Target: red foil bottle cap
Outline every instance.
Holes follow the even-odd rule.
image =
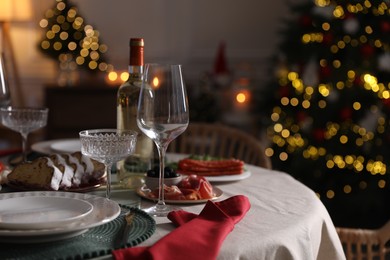
[[[135,66],[143,66],[144,64],[144,39],[142,38],[131,38],[130,41],[130,63],[128,64]]]

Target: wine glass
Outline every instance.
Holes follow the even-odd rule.
[[[0,107],[5,107],[9,105],[11,101],[10,91],[7,79],[5,62],[3,54],[1,54],[0,57]]]
[[[110,200],[111,186],[111,170],[113,163],[125,158],[134,152],[137,138],[137,132],[130,130],[106,129],[96,129],[92,130],[84,130],[79,133],[81,145],[81,153],[104,164],[107,179],[106,190],[106,198]]]
[[[21,107],[10,107],[0,108],[1,118],[2,124],[7,127],[15,131],[20,133],[22,137],[23,162],[27,162],[27,145],[28,137],[29,133],[33,131],[41,128],[46,126],[47,122],[48,112],[48,108],[43,108]]]
[[[181,65],[155,64],[146,64],[145,67],[139,99],[137,117],[137,124],[141,131],[154,141],[158,149],[160,170],[159,171],[159,194],[157,204],[152,207],[144,210],[152,216],[162,217],[166,216],[170,211],[180,209],[171,205],[166,205],[164,201],[164,168],[165,156],[168,145],[178,136],[186,130],[189,122],[189,115],[187,95],[182,75],[182,70]]]

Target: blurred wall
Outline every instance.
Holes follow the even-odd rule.
[[[286,16],[287,7],[285,0],[275,0],[271,1],[259,0],[199,0],[195,1],[185,0],[83,0],[69,0],[72,4],[76,5],[87,23],[93,25],[101,34],[101,41],[108,45],[109,50],[107,54],[110,62],[119,70],[126,70],[128,61],[128,41],[130,37],[144,37],[146,42],[145,57],[147,62],[172,61],[183,64],[187,81],[196,83],[202,73],[212,71],[218,45],[223,41],[226,45],[226,52],[229,68],[234,71],[237,67],[244,63],[249,67],[254,78],[260,83],[266,76],[266,58],[275,52],[278,39],[278,29],[281,24],[282,17]],[[40,19],[44,18],[44,12],[55,5],[56,0],[30,0],[32,4],[33,17],[30,22],[12,24],[11,33],[20,74],[22,81],[23,94],[28,105],[43,104],[43,85],[50,83],[55,83],[57,75],[57,64],[37,51],[37,45],[44,31],[38,25]]]

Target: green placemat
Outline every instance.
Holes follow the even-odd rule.
[[[145,212],[137,208],[132,208],[121,205],[121,213],[117,218],[110,222],[91,229],[81,235],[71,238],[59,241],[40,243],[6,243],[2,242],[0,245],[0,259],[26,259],[30,260],[37,259],[41,260],[46,259],[61,259],[65,260],[78,259],[87,259],[95,257],[109,255],[114,249],[114,241],[116,237],[122,230],[125,224],[124,216],[130,209],[136,213],[129,236],[126,247],[135,246],[149,238],[155,232],[156,226],[155,220]]]

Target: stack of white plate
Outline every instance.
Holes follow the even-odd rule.
[[[72,237],[85,233],[88,229],[104,224],[115,219],[120,213],[120,208],[117,202],[98,196],[80,193],[51,191],[35,191],[30,192],[20,192],[0,194],[0,241],[5,242],[15,242],[24,243],[41,242],[66,239]]]

